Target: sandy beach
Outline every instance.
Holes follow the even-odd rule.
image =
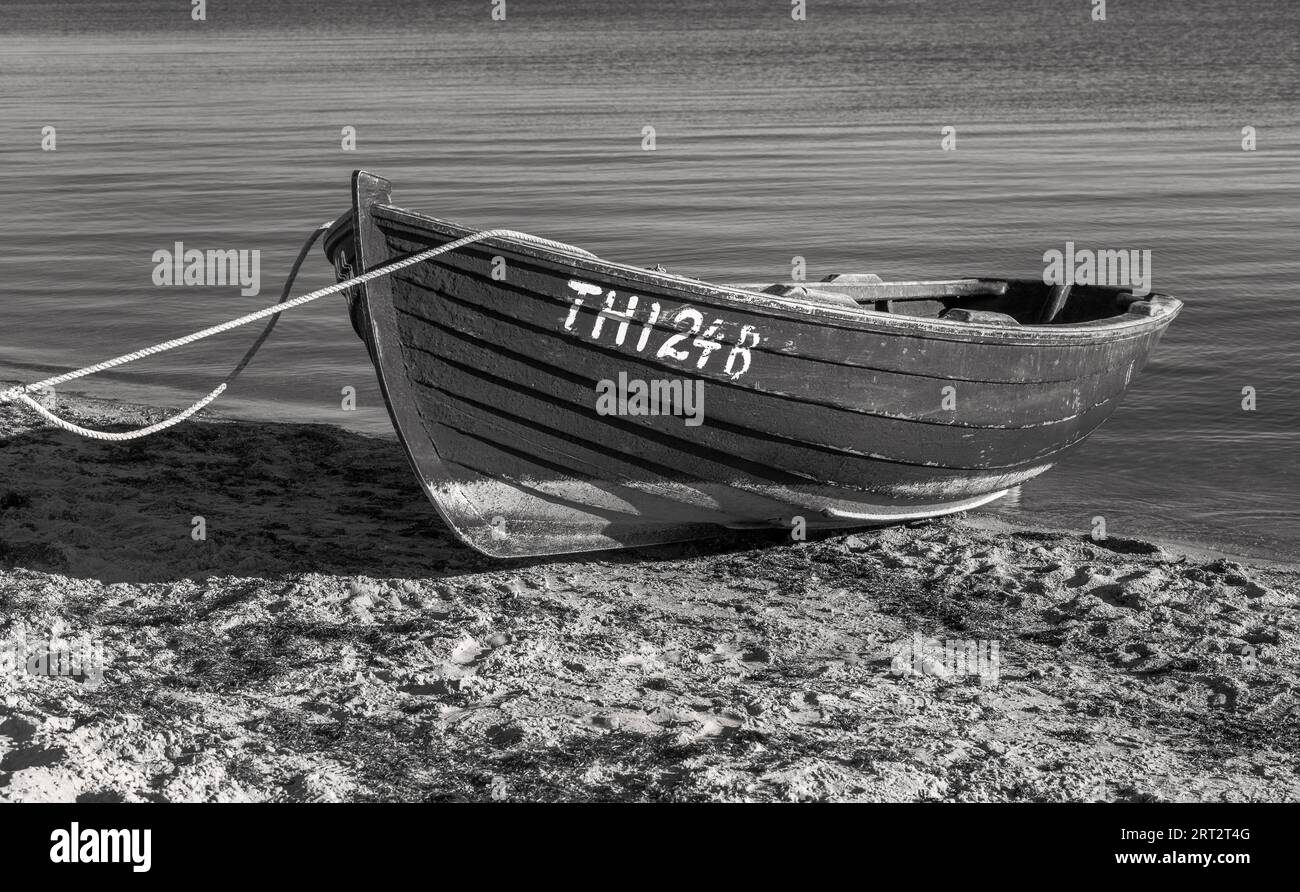
[[[1280,565],[1250,564],[1150,543],[1008,527],[986,517],[963,517],[796,542],[774,535],[736,535],[710,542],[556,559],[496,563],[454,543],[417,487],[398,443],[325,426],[237,422],[214,416],[129,445],[94,443],[48,428],[24,408],[0,406],[0,653],[89,639],[102,654],[102,678],[34,674],[11,659],[0,677],[0,801],[498,800],[1243,801],[1299,800],[1300,570]],[[162,413],[59,394],[59,412],[91,427],[149,424]],[[996,652],[995,674],[955,670],[929,642],[956,642],[986,659]]]

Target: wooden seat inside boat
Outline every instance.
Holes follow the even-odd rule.
[[[917,281],[886,281],[873,274],[832,275],[818,282],[791,282],[771,284],[738,284],[726,286],[833,308],[850,308],[889,314],[1004,327],[1070,324],[1102,320],[1141,310],[1140,300],[1127,289],[1103,286],[1053,286],[1034,279],[999,280],[976,278]]]

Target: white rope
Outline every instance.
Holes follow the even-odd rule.
[[[219,397],[228,387],[223,383],[206,396],[179,413],[158,423],[143,428],[122,432],[111,432],[95,430],[82,427],[56,416],[35,400],[25,394],[19,395],[17,399],[26,404],[36,412],[56,426],[75,434],[89,438],[108,441],[125,441],[145,437],[180,423],[205,407]]]
[[[60,428],[85,437],[110,441],[124,441],[150,435],[182,422],[218,398],[226,389],[225,382],[203,398],[174,416],[144,428],[122,432],[96,431],[81,427],[54,415],[26,394],[93,374],[155,354],[168,351],[251,323],[339,292],[488,238],[511,238],[549,248],[594,256],[583,249],[510,229],[494,229],[477,232],[437,247],[426,250],[327,287],[176,339],[167,341],[31,384],[13,387],[0,393],[0,402],[20,401]]]

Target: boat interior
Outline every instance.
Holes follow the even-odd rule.
[[[1130,289],[1091,285],[1050,285],[1034,279],[968,279],[888,282],[873,274],[832,275],[821,281],[768,284],[738,284],[725,286],[831,307],[850,307],[883,313],[1000,326],[1060,325],[1095,322],[1133,313],[1152,316],[1152,304],[1146,297],[1134,295]]]

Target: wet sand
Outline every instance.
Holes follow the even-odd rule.
[[[1009,527],[981,517],[961,517],[794,543],[779,535],[735,535],[715,541],[559,559],[495,562],[454,543],[415,484],[398,443],[325,426],[236,422],[213,416],[128,445],[99,444],[48,428],[24,409],[0,405],[0,653],[90,639],[103,653],[103,677],[38,675],[0,661],[0,801],[461,800],[1298,800],[1300,571],[1280,565],[1249,564],[1142,542]],[[59,411],[90,427],[153,422],[152,410],[59,395]],[[997,647],[996,675],[977,676],[916,641],[959,642],[986,658]],[[206,539],[191,535],[202,516]]]

